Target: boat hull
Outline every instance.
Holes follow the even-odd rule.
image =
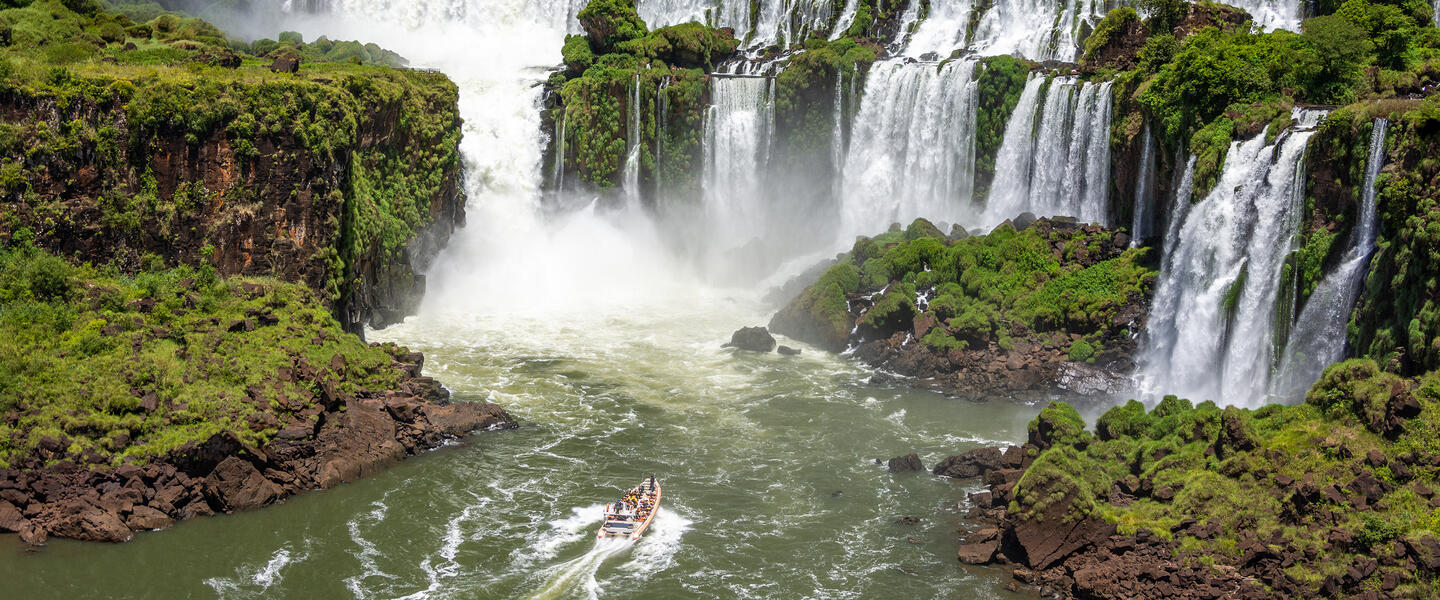
[[[638,540],[648,529],[658,512],[662,495],[661,487],[657,481],[653,482],[653,492],[649,495],[651,510],[646,514],[645,518],[637,522],[632,522],[627,531],[617,527],[610,527],[614,523],[610,509],[611,505],[607,505],[605,518],[597,535],[597,539],[616,538],[628,538],[632,540]],[[631,491],[637,492],[642,488],[638,486]]]

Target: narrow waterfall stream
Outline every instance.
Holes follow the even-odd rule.
[[[1283,400],[1298,399],[1319,378],[1325,367],[1344,358],[1346,339],[1345,329],[1360,292],[1377,236],[1379,221],[1376,199],[1376,181],[1385,159],[1385,145],[1388,123],[1387,119],[1377,119],[1373,125],[1358,218],[1351,234],[1352,241],[1340,264],[1316,285],[1298,318],[1285,350],[1273,391],[1274,395]]]

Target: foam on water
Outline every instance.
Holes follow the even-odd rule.
[[[307,556],[303,553],[293,558],[289,546],[282,546],[274,552],[265,564],[257,568],[253,565],[243,565],[235,569],[235,577],[231,578],[216,577],[204,579],[203,583],[213,589],[219,598],[263,598],[272,585],[279,583],[283,580],[283,570],[294,562],[304,561]]]

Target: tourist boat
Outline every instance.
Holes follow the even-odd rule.
[[[596,538],[627,537],[633,540],[638,540],[652,522],[658,509],[661,498],[661,488],[653,475],[627,492],[614,502],[606,505],[604,521]]]

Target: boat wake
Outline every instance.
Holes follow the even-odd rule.
[[[549,600],[569,597],[570,593],[578,586],[583,586],[587,597],[593,600],[598,599],[601,589],[596,577],[598,570],[608,558],[630,547],[633,543],[627,538],[598,538],[591,550],[585,554],[555,567],[549,578],[541,589],[530,596],[531,600]]]
[[[596,574],[606,561],[625,550],[634,547],[631,558],[618,568],[630,577],[643,577],[665,570],[674,564],[674,557],[679,549],[681,536],[692,527],[692,521],[671,510],[662,508],[656,513],[654,523],[648,533],[637,542],[623,537],[596,539],[593,547],[585,554],[551,568],[544,585],[528,598],[535,600],[550,600],[564,598],[580,597],[597,600],[603,590]],[[553,521],[552,526],[561,534],[541,542],[547,553],[554,555],[558,545],[578,540],[575,531],[590,533],[590,527],[600,519],[587,515],[598,515],[604,506],[597,505],[582,509],[576,508],[574,517]]]

